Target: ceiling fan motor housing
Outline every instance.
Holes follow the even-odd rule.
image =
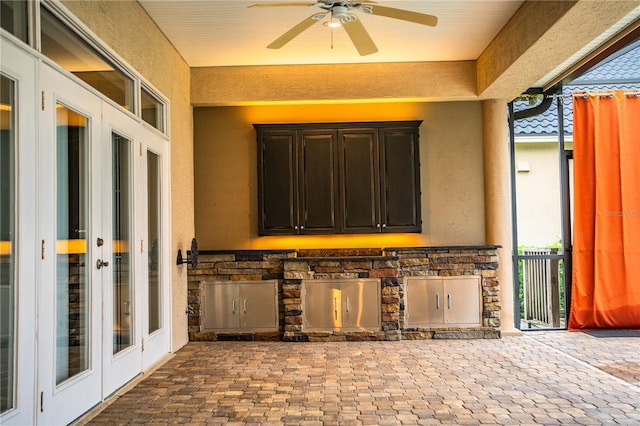
[[[339,5],[335,6],[334,5],[331,9],[332,16],[336,19],[341,20],[347,18],[348,14],[348,7]]]

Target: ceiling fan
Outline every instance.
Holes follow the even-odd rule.
[[[278,49],[282,47],[311,26],[323,19],[330,13],[331,22],[339,22],[344,29],[361,56],[376,53],[378,49],[358,17],[351,11],[357,11],[374,15],[382,16],[429,26],[436,26],[438,20],[436,16],[395,8],[381,6],[372,1],[357,2],[350,1],[319,0],[315,2],[296,2],[262,3],[250,5],[249,8],[258,7],[316,6],[323,10],[310,16],[293,27],[266,47],[273,49]]]

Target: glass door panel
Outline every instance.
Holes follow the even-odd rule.
[[[16,269],[15,244],[16,239],[15,226],[15,194],[16,190],[15,173],[15,99],[14,94],[15,82],[7,77],[0,74],[0,414],[14,408],[15,358],[15,327],[16,321],[15,298],[15,273]]]
[[[113,183],[112,187],[113,233],[113,355],[131,346],[133,341],[133,312],[134,308],[132,259],[130,249],[133,245],[132,234],[132,211],[131,206],[132,200],[131,151],[131,140],[112,132],[112,169]]]
[[[148,207],[147,218],[148,244],[149,244],[148,267],[148,333],[151,334],[162,327],[162,293],[160,275],[161,267],[160,263],[161,259],[159,255],[161,238],[161,157],[154,153],[148,150],[147,155],[147,203]]]
[[[56,355],[55,360],[56,384],[60,384],[69,379],[85,371],[90,367],[89,360],[90,301],[91,296],[87,250],[87,235],[89,223],[88,164],[88,118],[68,108],[60,103],[56,103],[56,194],[57,214],[56,235],[56,337],[55,341]]]

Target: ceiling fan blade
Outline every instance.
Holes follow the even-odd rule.
[[[293,3],[262,3],[249,5],[248,8],[267,7],[278,7],[299,6],[312,6],[316,5],[316,2],[297,2]]]
[[[347,22],[342,22],[342,25],[356,48],[361,56],[377,53],[378,49],[365,28],[359,19],[355,19]]]
[[[301,33],[319,21],[318,14],[314,14],[299,23],[286,32],[277,39],[267,46],[267,48],[278,49],[282,47],[293,39]]]
[[[400,9],[376,5],[374,4],[367,4],[362,7],[363,12],[386,17],[412,22],[419,24],[431,26],[436,26],[438,21],[436,16]]]

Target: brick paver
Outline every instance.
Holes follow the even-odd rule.
[[[622,331],[594,331],[592,335],[580,332],[557,332],[549,331],[528,333],[529,336],[557,350],[566,352],[578,359],[619,378],[640,387],[640,337],[625,337],[626,334],[637,336],[637,332],[633,333]]]
[[[479,424],[640,424],[640,390],[637,372],[640,365],[640,338],[609,339],[608,343],[581,333],[549,332],[491,340],[434,340],[387,342],[348,342],[300,343],[270,342],[193,342],[181,349],[176,356],[100,413],[89,424],[203,424],[324,425]]]

